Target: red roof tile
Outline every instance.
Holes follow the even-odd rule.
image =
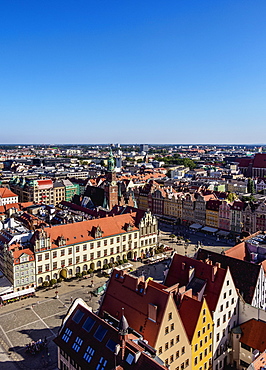
[[[252,319],[248,321],[240,325],[240,326],[242,333],[240,340],[240,342],[241,342],[249,346],[254,349],[256,349],[262,352],[266,349],[266,322],[253,319]]]

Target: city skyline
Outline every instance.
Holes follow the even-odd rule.
[[[17,1],[1,4],[0,40],[2,53],[0,61],[0,73],[1,87],[0,98],[1,144],[25,144],[54,143],[58,144],[113,143],[159,143],[201,144],[263,145],[266,140],[261,134],[265,126],[265,89],[266,75],[264,65],[266,53],[265,41],[266,28],[265,21],[266,2],[231,1],[217,2],[207,1],[162,1],[94,2],[58,1],[54,3],[29,1],[23,2]]]

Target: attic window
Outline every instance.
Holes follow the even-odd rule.
[[[95,352],[95,351],[92,347],[88,346],[84,354],[83,358],[89,363],[90,363]]]
[[[66,328],[65,332],[62,337],[62,340],[66,342],[66,344],[69,340],[72,334],[72,331],[68,328]]]
[[[106,344],[106,347],[112,351],[113,352],[114,352],[116,347],[117,343],[111,339],[110,338]]]
[[[101,357],[99,362],[96,367],[96,370],[104,370],[107,364],[107,360],[104,359],[104,357]]]
[[[81,346],[83,342],[83,341],[80,337],[76,337],[74,344],[73,343],[72,348],[77,352],[79,352]]]
[[[81,320],[84,315],[84,313],[80,310],[78,309],[74,315],[72,319],[74,322],[78,324]]]
[[[107,329],[105,328],[101,325],[99,325],[94,335],[94,336],[97,340],[101,342],[106,334],[107,333]]]

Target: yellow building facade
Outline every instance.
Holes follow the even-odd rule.
[[[192,370],[199,370],[212,369],[212,338],[213,322],[210,311],[206,302],[204,298],[198,319],[197,323],[191,343],[192,366]]]

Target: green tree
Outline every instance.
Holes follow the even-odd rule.
[[[248,193],[254,194],[255,193],[255,189],[254,182],[251,178],[248,178],[247,189]]]
[[[235,193],[229,192],[227,196],[227,199],[230,203],[235,201],[237,199],[237,195]]]

